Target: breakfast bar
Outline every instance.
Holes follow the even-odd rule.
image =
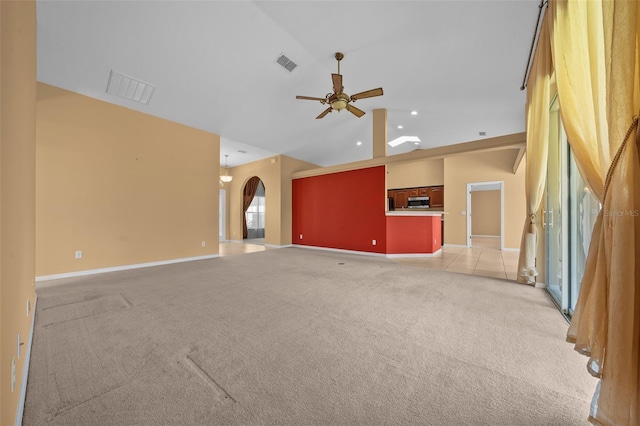
[[[395,210],[386,212],[386,219],[387,257],[432,257],[440,254],[442,245],[441,224],[443,211],[435,211]]]

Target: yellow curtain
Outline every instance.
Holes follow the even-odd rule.
[[[595,196],[604,203],[595,225],[585,271],[575,312],[566,339],[574,343],[576,350],[590,357],[587,367],[591,374],[601,379],[595,394],[590,419],[593,423],[607,425],[640,425],[640,359],[639,354],[640,322],[640,170],[637,145],[640,131],[630,126],[640,111],[640,59],[638,26],[640,11],[639,2],[626,0],[611,1],[550,0],[547,15],[551,20],[551,42],[561,116],[573,152],[582,175]],[[622,144],[629,129],[628,143]]]
[[[526,112],[527,148],[525,183],[527,210],[522,236],[518,269],[519,281],[531,284],[535,284],[538,273],[535,266],[535,260],[540,224],[538,216],[545,188],[548,153],[550,86],[552,67],[548,22],[545,16],[541,27],[537,46],[546,46],[536,50],[527,82],[527,99]]]

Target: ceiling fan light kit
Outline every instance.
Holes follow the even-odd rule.
[[[365,112],[351,105],[350,102],[354,102],[359,99],[384,95],[382,88],[373,89],[355,94],[351,96],[343,92],[342,79],[340,72],[340,62],[345,56],[340,52],[335,52],[335,58],[338,62],[338,74],[332,74],[333,89],[333,93],[328,93],[324,98],[304,96],[296,96],[296,99],[319,101],[322,105],[329,104],[330,106],[315,118],[319,120],[334,110],[341,111],[345,109],[358,117],[362,117]]]
[[[331,107],[336,110],[340,111],[346,108],[347,105],[349,101],[349,97],[345,94],[341,93],[333,97],[335,98],[331,101]]]

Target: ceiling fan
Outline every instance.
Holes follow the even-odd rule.
[[[321,119],[333,110],[342,111],[344,108],[358,117],[361,117],[366,113],[350,104],[350,103],[360,99],[383,95],[383,89],[379,88],[373,89],[355,94],[350,96],[343,92],[342,79],[340,72],[340,62],[344,57],[344,53],[336,52],[334,57],[338,62],[338,74],[332,74],[333,89],[333,93],[328,93],[324,98],[304,96],[296,96],[296,99],[311,100],[319,101],[323,104],[329,104],[329,107],[316,117],[316,119]]]

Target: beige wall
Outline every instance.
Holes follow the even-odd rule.
[[[251,177],[256,176],[261,179],[265,187],[265,244],[280,245],[291,245],[291,230],[292,226],[291,215],[292,196],[291,181],[291,174],[298,171],[318,168],[317,165],[298,160],[283,155],[279,155],[231,168],[230,173],[233,177],[232,183],[225,184],[228,194],[228,233],[228,240],[242,241],[242,219],[243,215],[242,202],[242,195],[245,184]]]
[[[479,182],[504,181],[504,248],[519,249],[523,223],[526,214],[525,203],[525,189],[524,185],[525,173],[524,160],[514,175],[513,167],[518,151],[514,148],[494,151],[452,156],[444,159],[444,176],[445,196],[444,205],[446,213],[445,218],[445,244],[466,245],[466,215],[461,214],[466,208],[466,187],[467,183]]]
[[[218,254],[218,214],[219,136],[43,84],[38,84],[37,98],[36,207],[36,275],[41,276],[102,268]],[[74,259],[76,250],[84,252],[82,259]]]
[[[491,190],[487,191],[473,191],[471,194],[471,206],[472,218],[471,216],[472,235],[491,236],[500,236],[501,231],[500,226],[501,222],[500,217],[500,204],[501,202],[499,190]]]
[[[35,262],[35,129],[36,93],[36,2],[1,1],[0,6],[0,330],[0,425],[15,425],[22,387],[27,385],[23,380],[35,298],[34,278]],[[13,391],[11,387],[11,359],[15,360],[16,383]],[[19,357],[17,338],[19,332],[23,344]],[[31,305],[31,310],[27,312],[27,302]]]
[[[413,162],[399,163],[387,164],[387,189],[442,185],[444,184],[444,159],[440,159],[425,159]]]

